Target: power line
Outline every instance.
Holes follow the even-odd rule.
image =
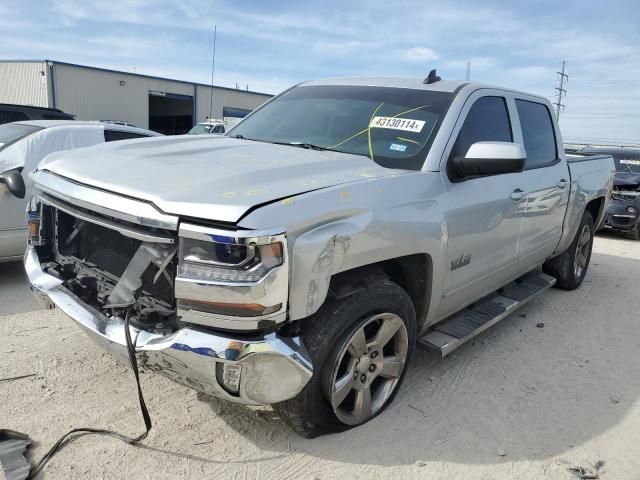
[[[563,88],[565,79],[568,81],[568,76],[565,72],[565,66],[566,62],[564,59],[562,62],[562,67],[560,72],[556,72],[560,75],[559,80],[560,82],[559,87],[555,87],[555,90],[557,90],[557,99],[555,104],[556,106],[556,118],[559,122],[561,108],[564,109],[564,105],[562,103],[562,97],[565,96],[566,98],[566,89]]]

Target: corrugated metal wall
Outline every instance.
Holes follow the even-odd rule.
[[[268,100],[272,96],[239,90],[214,89],[213,94],[213,100],[212,117],[218,119],[222,119],[223,115],[223,107],[228,107],[252,110],[256,108]],[[209,116],[211,97],[211,87],[197,85],[197,114],[196,118],[197,122],[202,122]]]
[[[126,121],[144,128],[148,128],[149,108],[149,91],[156,91],[193,96],[194,88],[192,84],[170,81],[139,76],[132,74],[111,72],[56,63],[54,66],[55,72],[56,106],[66,111],[75,114],[79,120],[117,120]]]
[[[211,87],[126,73],[122,73],[54,62],[52,68],[48,68],[45,62],[0,62],[0,102],[55,107],[75,115],[78,120],[117,120],[126,121],[148,129],[149,113],[149,92],[154,91],[193,97],[196,109],[195,122],[203,121],[209,116]],[[223,118],[223,107],[252,110],[268,100],[271,96],[247,91],[215,88],[213,96],[213,118]]]
[[[49,107],[48,82],[48,76],[47,67],[45,62],[0,62],[0,103],[10,103],[26,105],[32,105],[44,107]]]

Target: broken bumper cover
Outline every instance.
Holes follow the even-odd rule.
[[[162,374],[179,383],[208,394],[231,401],[253,405],[267,405],[287,400],[297,395],[304,387],[312,376],[312,365],[298,339],[283,338],[274,333],[248,338],[231,336],[185,327],[169,335],[159,334],[131,327],[131,338],[136,338],[136,348],[139,365],[143,368]],[[129,364],[125,337],[124,322],[120,317],[109,317],[84,302],[64,287],[59,279],[42,270],[35,249],[28,246],[24,259],[25,270],[32,290],[49,308],[57,307],[84,329],[90,337],[124,363]]]
[[[614,199],[611,202],[605,218],[603,227],[605,228],[626,231],[630,231],[634,229],[640,220],[640,205],[638,202],[622,201]],[[627,209],[630,207],[634,208],[632,212]]]

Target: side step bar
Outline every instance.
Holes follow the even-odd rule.
[[[425,349],[440,352],[443,357],[462,345],[466,342],[506,317],[533,298],[556,283],[556,278],[534,270],[501,289],[459,312],[436,324],[434,328],[418,340],[418,347]]]

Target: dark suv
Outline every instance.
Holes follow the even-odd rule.
[[[628,232],[634,240],[640,240],[640,147],[606,147],[583,147],[577,151],[581,153],[606,154],[613,156],[616,169],[616,174],[612,196],[612,200],[608,209],[604,225],[605,228]]]
[[[33,106],[0,103],[0,124],[19,121],[34,120],[75,120],[75,116],[64,112],[58,109]]]

